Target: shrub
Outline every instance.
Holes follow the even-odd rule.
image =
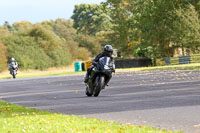
[[[26,35],[25,33],[25,36],[29,36],[33,37],[41,48],[43,48],[46,53],[50,52],[48,51],[52,51],[59,46],[61,43],[61,41],[60,41],[58,36],[57,36],[52,32],[48,30],[45,30],[43,27],[39,26],[35,26],[34,28],[30,30]]]
[[[164,59],[156,59],[156,66],[164,66],[165,64],[165,63]]]
[[[10,33],[5,27],[1,26],[0,27],[0,38],[10,35]]]
[[[191,55],[191,62],[194,63],[200,63],[200,54],[193,54],[195,55]]]
[[[7,68],[7,57],[6,59],[7,53],[7,49],[1,41],[0,42],[0,72],[1,72]]]
[[[90,58],[90,54],[91,54],[88,50],[88,49],[81,47],[78,49],[78,53],[79,53],[77,58],[81,60],[88,60]]]
[[[64,66],[68,65],[72,63],[72,57],[69,51],[65,45],[65,40],[63,40],[58,36],[51,31],[45,29],[40,26],[37,26],[31,30],[28,34],[29,35],[35,38],[36,41],[39,46],[43,49],[44,49],[45,53],[51,58],[53,62],[52,61],[53,66]]]
[[[26,36],[12,35],[14,36],[10,36],[3,39],[3,42],[7,45],[9,54],[10,57],[14,57],[18,62],[19,63],[19,67],[23,69],[43,69],[53,66],[52,60],[47,55],[42,48],[41,49],[35,41],[34,38]]]
[[[60,47],[58,48],[53,51],[49,52],[49,56],[53,61],[54,66],[58,67],[59,66],[66,66],[72,63],[72,57],[67,48],[63,47]]]
[[[37,26],[30,30],[31,31],[16,34],[6,37],[2,39],[4,43],[8,48],[8,51],[10,55],[10,57],[15,57],[18,62],[20,67],[23,69],[40,69],[42,70],[50,67],[59,66],[64,66],[68,65],[72,63],[72,57],[68,49],[65,44],[65,41],[62,40],[56,35],[51,31],[49,31],[39,26]]]
[[[92,56],[96,56],[100,51],[101,53],[102,48],[100,44],[96,38],[92,36],[87,35],[79,34],[76,39],[76,40],[79,44],[80,47],[84,47],[88,49],[92,54]]]
[[[67,40],[65,43],[65,48],[66,46],[68,50],[69,48],[70,54],[71,52],[72,57],[74,60],[77,59],[79,54],[77,49],[79,48],[78,45],[78,43],[72,40]],[[64,39],[64,41],[65,41],[65,40]]]

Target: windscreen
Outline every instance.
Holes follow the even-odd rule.
[[[109,57],[103,56],[105,57],[100,58],[99,61],[99,65],[102,70],[106,68],[104,66],[112,67],[111,58]]]

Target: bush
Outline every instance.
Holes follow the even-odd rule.
[[[195,55],[191,55],[191,63],[200,63],[200,54],[193,54]]]
[[[36,41],[39,46],[43,49],[44,49],[45,53],[51,58],[53,62],[52,61],[53,66],[64,66],[68,65],[72,63],[72,56],[69,51],[65,45],[65,41],[61,39],[59,39],[61,38],[52,32],[53,31],[47,30],[45,29],[40,26],[36,27],[31,30],[28,34],[29,35],[35,38]]]
[[[10,35],[10,33],[5,27],[1,26],[0,27],[0,38]]]
[[[90,56],[91,53],[88,51],[88,49],[81,47],[78,49],[78,53],[79,53],[77,58],[81,60],[88,60]]]
[[[35,28],[31,30],[28,32],[21,34],[17,34],[6,37],[2,39],[4,43],[8,48],[9,56],[11,57],[15,57],[18,62],[20,67],[23,69],[40,69],[42,70],[50,67],[59,66],[64,66],[68,65],[72,63],[72,57],[69,51],[62,40],[52,32],[46,30],[42,28],[40,29],[39,27],[35,27]]]
[[[46,53],[49,53],[47,52],[52,51],[59,46],[62,42],[60,41],[58,36],[57,36],[52,32],[48,30],[45,30],[43,27],[39,26],[35,26],[34,28],[30,30],[26,35],[25,33],[25,36],[29,36],[34,38],[40,47],[43,48]]]
[[[66,40],[68,41],[64,40],[62,40],[66,43],[64,43],[65,45],[64,46],[70,51],[70,55],[71,54],[73,59],[76,60],[77,59],[79,54],[77,49],[79,48],[78,45],[78,43],[72,40]]]
[[[165,63],[164,59],[156,59],[156,66],[164,66],[165,64]]]
[[[170,59],[170,64],[173,65],[178,65],[179,63],[179,57],[173,57],[171,58]]]
[[[53,61],[54,66],[58,67],[59,66],[66,66],[72,63],[72,57],[67,48],[64,47],[60,48],[62,47],[58,48],[53,51],[49,52],[49,56],[54,62]]]
[[[87,35],[79,34],[76,39],[76,40],[79,44],[80,47],[84,47],[88,49],[90,52],[91,50],[92,56],[96,56],[98,53],[102,51],[102,48],[100,44],[96,38],[92,36]]]
[[[45,21],[40,24],[40,26],[45,27],[43,28],[48,29],[56,35],[60,37],[64,43],[65,44],[64,47],[68,50],[66,51],[70,51],[71,57],[75,60],[76,60],[79,54],[78,51],[78,43],[74,41],[74,40],[76,36],[76,31],[73,27],[73,22],[71,20],[67,20],[60,18],[59,18],[54,21],[53,20],[49,21]]]
[[[1,72],[7,68],[7,57],[6,59],[7,53],[7,49],[1,41],[0,42],[0,72]]]
[[[42,48],[41,49],[35,41],[34,38],[30,37],[26,37],[14,35],[3,39],[3,42],[7,45],[9,54],[9,57],[13,57],[18,61],[19,65],[20,68],[25,69],[44,69],[53,66],[52,60],[47,55]]]

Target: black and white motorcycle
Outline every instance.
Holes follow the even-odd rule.
[[[17,73],[18,69],[18,65],[14,62],[11,62],[11,64],[9,64],[9,69],[10,73],[14,79],[15,77],[16,79],[16,76],[18,72]]]
[[[100,94],[101,90],[105,88],[106,84],[106,81],[111,79],[109,78],[112,76],[112,72],[114,72],[114,70],[112,62],[110,57],[105,56],[101,58],[100,57],[99,61],[92,70],[88,81],[86,85],[86,92],[85,92],[87,96],[92,96],[92,95],[96,97]]]

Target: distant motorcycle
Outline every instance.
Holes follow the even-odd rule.
[[[114,73],[113,64],[111,62],[111,58],[109,57],[103,56],[105,57],[100,58],[99,61],[92,70],[88,81],[86,85],[86,92],[85,90],[86,95],[90,97],[90,96],[94,95],[93,96],[97,97],[100,93],[101,90],[105,88],[106,85],[105,82],[109,77],[111,77],[113,71]]]
[[[17,73],[18,69],[18,68],[17,64],[16,66],[14,62],[10,64],[9,69],[10,73],[14,79],[15,78],[16,78]]]

